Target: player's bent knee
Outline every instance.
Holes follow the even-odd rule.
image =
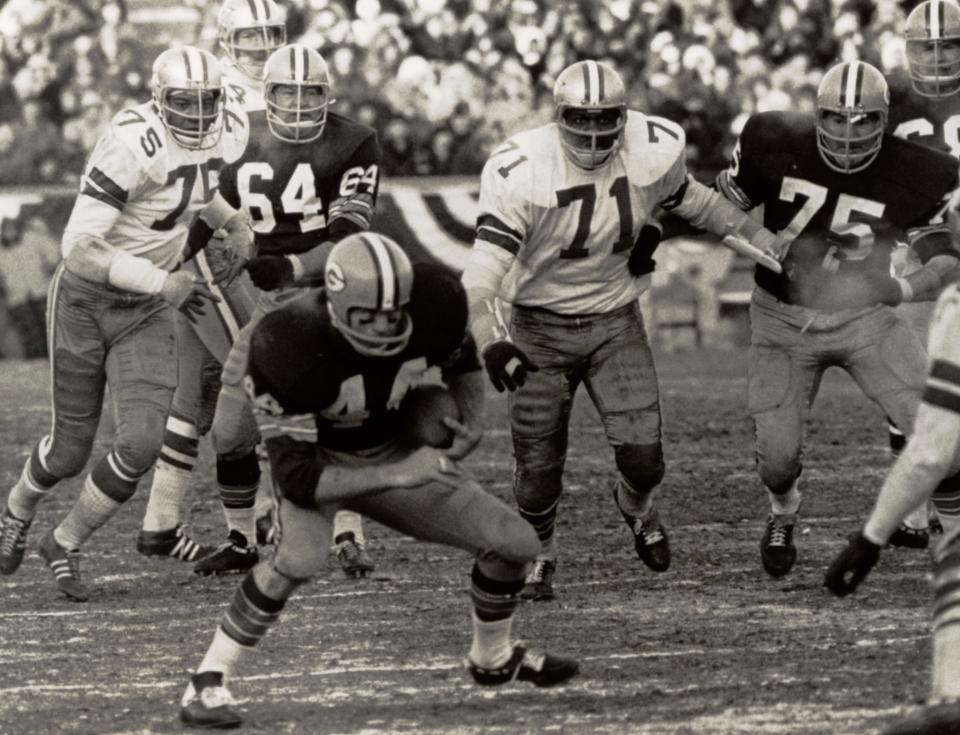
[[[514,491],[519,504],[527,512],[537,512],[548,509],[562,493],[562,476],[563,468],[561,464],[546,466],[523,466],[517,465],[514,481]]]
[[[615,460],[618,468],[633,489],[639,492],[648,491],[655,487],[663,480],[665,469],[661,442],[657,442],[649,445],[631,444],[623,444],[615,448]]]
[[[536,551],[530,559],[522,560],[504,557],[494,551],[479,553],[476,559],[476,568],[484,576],[490,579],[501,580],[515,580],[520,581],[524,579],[529,562],[536,556]]]
[[[163,433],[161,432],[157,435],[151,435],[138,433],[120,438],[118,438],[114,446],[114,451],[124,466],[130,470],[133,475],[141,476],[148,472],[158,459],[162,447]]]
[[[311,580],[312,576],[298,576],[290,574],[277,566],[277,560],[275,556],[270,562],[260,564],[254,570],[254,577],[258,588],[267,596],[271,598],[284,600],[288,598],[301,586]]]
[[[783,494],[789,491],[800,474],[801,466],[798,458],[794,461],[787,461],[779,464],[761,463],[760,470],[760,477],[765,487],[774,494]]]

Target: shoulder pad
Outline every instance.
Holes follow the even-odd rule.
[[[224,128],[219,146],[225,162],[231,163],[239,159],[246,148],[250,137],[250,117],[242,107],[228,103],[224,110]]]
[[[627,123],[624,133],[624,143],[619,155],[624,158],[627,170],[631,172],[631,176],[654,181],[665,175],[675,164],[677,160],[686,156],[686,136],[681,126],[663,117],[649,116],[633,111],[628,111]]]
[[[163,124],[155,111],[152,103],[144,103],[137,106],[124,109],[114,115],[110,123],[110,136],[120,144],[124,146],[131,152],[143,171],[152,179],[161,183],[166,181],[170,139]]]
[[[561,165],[556,158],[563,155],[559,143],[558,132],[553,122],[543,126],[514,134],[492,151],[485,165],[485,179],[499,189],[505,189],[516,192],[531,192],[538,181],[551,178],[552,171]]]

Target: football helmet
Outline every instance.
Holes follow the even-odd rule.
[[[413,329],[412,321],[406,308],[410,300],[413,281],[413,268],[408,256],[398,244],[388,237],[372,232],[361,232],[346,237],[333,247],[326,262],[324,279],[328,310],[334,326],[359,353],[375,356],[390,356],[398,353],[406,347]],[[393,334],[379,334],[353,326],[350,322],[350,312],[358,308],[376,312],[399,312],[400,317]]]
[[[326,124],[328,107],[334,100],[330,98],[330,77],[327,63],[317,51],[299,43],[280,47],[269,56],[264,69],[264,95],[268,125],[272,133],[281,140],[294,143],[306,143],[320,138]]]
[[[855,173],[868,167],[879,154],[887,121],[890,97],[888,85],[881,72],[871,65],[861,61],[851,61],[836,65],[825,73],[818,88],[816,132],[818,149],[824,162],[831,168],[842,173]]]
[[[943,97],[955,94],[960,88],[960,8],[952,2],[941,0],[926,0],[914,8],[907,17],[904,30],[907,62],[912,85],[917,94],[927,97]]]
[[[218,14],[218,32],[219,44],[232,63],[241,71],[252,79],[258,81],[263,78],[264,64],[271,53],[286,43],[286,22],[285,11],[272,0],[225,0]]]
[[[585,169],[595,169],[610,160],[622,144],[627,115],[626,92],[625,86],[619,74],[606,64],[592,60],[575,62],[562,71],[555,82],[553,93],[555,120],[559,130],[561,144],[568,158],[576,165]]]
[[[222,132],[222,114],[224,98],[220,64],[211,53],[192,46],[184,46],[163,51],[153,63],[151,86],[153,100],[161,120],[177,142],[183,147],[197,150],[210,148],[216,145]]]

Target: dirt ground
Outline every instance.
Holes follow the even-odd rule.
[[[469,641],[469,559],[459,551],[412,541],[371,522],[367,531],[377,570],[370,580],[347,580],[334,564],[289,603],[281,620],[231,683],[250,733],[458,733],[857,734],[876,733],[916,706],[926,695],[930,662],[927,553],[889,549],[859,593],[845,600],[834,599],[821,587],[825,566],[866,514],[890,462],[882,415],[841,371],[829,371],[809,425],[798,563],[793,573],[779,582],[766,577],[759,563],[759,544],[767,505],[754,471],[752,425],[746,413],[745,354],[740,350],[659,354],[667,468],[660,509],[671,534],[674,564],[665,574],[652,574],[635,558],[631,538],[612,501],[613,462],[586,394],[578,396],[558,525],[561,550],[554,603],[525,603],[516,614],[514,633],[534,646],[579,658],[583,673],[568,686],[546,691],[518,684],[490,690],[474,687],[462,667]],[[192,574],[190,565],[140,557],[134,547],[148,485],[89,543],[82,567],[94,595],[86,605],[60,599],[35,549],[40,536],[60,519],[78,491],[80,480],[71,480],[42,507],[31,534],[27,558],[17,575],[0,578],[0,734],[179,733],[178,702],[190,670],[198,664],[240,578],[202,579]],[[0,498],[13,484],[29,451],[49,424],[47,369],[43,362],[0,364]],[[488,434],[467,464],[491,492],[511,502],[512,459],[503,396],[491,397]],[[204,475],[193,498],[193,521],[198,537],[215,544],[225,531],[209,477]]]

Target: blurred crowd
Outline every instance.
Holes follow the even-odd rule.
[[[667,116],[687,128],[691,169],[708,173],[723,166],[745,116],[760,109],[812,109],[821,70],[837,59],[862,57],[887,70],[903,65],[902,23],[913,3],[894,0],[279,0],[288,10],[289,38],[315,46],[332,65],[337,109],[377,128],[384,150],[386,176],[478,174],[490,147],[517,129],[550,119],[552,83],[560,70],[577,59],[596,58],[612,64],[628,82],[633,108]],[[217,52],[216,14],[219,3],[209,0],[0,0],[0,185],[77,182],[85,157],[115,111],[149,97],[149,66],[158,51],[177,42],[191,42]]]

